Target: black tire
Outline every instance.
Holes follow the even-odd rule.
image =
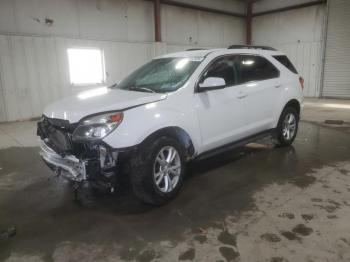
[[[287,107],[282,111],[277,127],[277,139],[279,146],[288,146],[292,144],[296,136],[298,131],[299,121],[299,115],[296,109],[292,107]],[[292,136],[288,139],[284,136],[283,132],[284,126],[284,122],[287,116],[289,116],[291,113],[294,117],[295,119],[295,130]]]
[[[135,194],[138,199],[145,203],[158,206],[166,204],[176,197],[183,183],[185,171],[186,157],[184,146],[175,139],[171,137],[163,136],[156,140],[143,145],[139,148],[139,152],[131,159],[131,167],[130,178],[134,194]],[[157,186],[154,177],[154,164],[161,149],[169,146],[175,148],[178,153],[181,164],[181,170],[178,182],[171,192],[162,192]]]

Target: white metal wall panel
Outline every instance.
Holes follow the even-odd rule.
[[[323,96],[328,97],[333,97],[350,98],[350,0],[329,0],[329,11],[327,35],[324,72],[323,92]]]
[[[23,47],[23,43],[22,39],[18,37],[9,38],[10,48],[11,52],[10,52],[12,60],[12,64],[14,83],[16,87],[16,92],[15,92],[17,103],[16,105],[18,109],[18,114],[23,118],[30,118],[32,112],[31,103],[29,99],[28,100],[29,91],[27,83],[28,79],[27,69],[25,63],[25,56]]]
[[[154,36],[153,15],[153,5],[151,1],[137,0],[31,0],[0,0],[0,33],[4,34],[54,36],[89,39],[131,41],[138,41],[143,42],[152,41]],[[45,24],[45,18],[52,19],[53,25]]]
[[[198,43],[206,45],[214,45],[220,46],[218,45],[223,45],[224,39],[224,22],[222,16],[217,16],[219,15],[215,14],[204,12],[199,12],[198,15]]]
[[[16,32],[17,28],[16,27],[16,18],[14,14],[14,5],[13,0],[4,0],[0,1],[0,32]]]
[[[27,77],[26,75],[27,83],[27,87],[29,90],[29,94],[27,98],[31,103],[32,109],[32,116],[40,116],[42,107],[43,107],[43,103],[44,99],[42,98],[43,94],[41,90],[40,79],[40,73],[38,69],[37,71],[38,66],[36,53],[37,53],[34,42],[35,38],[23,38],[24,46],[25,60],[24,64],[27,69]]]
[[[58,35],[65,35],[78,36],[79,32],[79,23],[78,25],[79,18],[77,14],[77,5],[76,1],[68,0],[9,0],[12,4],[7,8],[12,8],[12,12],[6,16],[13,16],[15,19],[13,26],[6,22],[0,27],[2,31],[22,34],[26,33],[33,34]],[[53,19],[53,23],[51,26],[45,25],[45,18]]]
[[[6,102],[6,115],[7,113],[6,119],[8,120],[13,119],[17,119],[19,116],[19,109],[16,105],[21,102],[17,100],[16,91],[17,87],[15,83],[13,68],[12,53],[10,42],[8,37],[0,36],[0,63],[1,63],[0,67],[1,71],[0,73],[2,80],[2,87],[4,95],[4,98]]]
[[[288,56],[297,69],[299,74],[305,79],[305,83],[304,96],[309,97],[318,97],[320,90],[320,81],[322,66],[321,61],[322,47],[321,43],[317,42],[304,42],[306,43],[278,44],[273,46],[283,52]]]
[[[8,36],[0,35],[0,122],[20,120],[40,116],[45,106],[50,103],[63,97],[91,88],[92,87],[81,87],[71,86],[69,81],[68,62],[66,50],[70,47],[97,47],[103,49],[105,57],[105,63],[107,75],[106,84],[111,84],[119,81],[129,73],[142,64],[153,58],[155,54],[154,44],[150,43],[133,43],[102,41],[94,41],[62,38],[42,37],[12,36]]]
[[[6,112],[6,107],[5,103],[4,94],[2,87],[1,74],[0,76],[0,122],[4,122],[7,121]]]
[[[161,17],[162,23],[162,40],[168,44],[172,45],[201,46],[207,46],[226,47],[232,44],[242,44],[245,40],[245,30],[244,19],[230,16],[215,14],[178,7],[163,5]]]
[[[162,6],[162,18],[161,16],[162,23],[162,28],[161,26],[162,33],[162,40],[167,43],[176,44],[185,44],[192,45],[198,43],[198,23],[197,14],[198,12],[193,10],[177,7],[165,5],[166,6]]]
[[[134,42],[150,42],[154,40],[153,5],[152,1],[138,0],[29,0],[0,0],[0,33],[5,34],[51,36],[88,39]],[[196,11],[191,9],[175,7],[163,4],[161,7],[162,16],[166,17],[170,15],[162,13],[169,11],[174,11],[176,15],[163,19],[161,27],[167,32],[169,26],[171,31],[168,37],[171,43],[175,43],[188,44],[188,37],[192,35],[193,41],[197,41],[198,35],[198,16],[200,12],[204,16],[209,13]],[[245,12],[245,6],[244,2],[236,0],[181,0],[182,2],[196,5],[244,14]],[[179,31],[179,37],[184,36],[186,39],[173,39],[171,33]],[[228,16],[231,25],[233,20],[242,22],[243,18],[232,18]],[[45,18],[54,20],[52,25],[45,24]],[[215,14],[216,19],[222,20],[227,16]],[[219,28],[216,20],[212,25],[222,32],[223,28]],[[213,30],[211,34],[217,34]],[[241,31],[245,31],[242,26]],[[200,36],[205,37],[205,33]],[[238,30],[233,27],[234,31]]]
[[[134,0],[129,0],[128,3],[127,15],[128,21],[128,41],[137,41],[141,42],[148,41],[150,42],[154,40],[154,25],[153,6],[153,2]]]
[[[223,47],[227,47],[234,44],[244,44],[246,40],[246,32],[245,28],[246,28],[245,20],[234,17],[224,16],[223,18],[224,22],[223,29]]]
[[[244,19],[227,16],[220,16],[220,15],[203,12],[198,12],[198,43],[201,45],[211,46],[226,47],[233,44],[240,44],[244,43],[245,39],[245,23]]]
[[[54,101],[69,95],[91,88],[90,86],[80,87],[70,85],[69,77],[67,53],[67,48],[74,47],[97,47],[103,50],[105,58],[105,66],[107,75],[106,82],[106,86],[119,81],[133,70],[150,60],[157,55],[185,50],[189,48],[199,47],[197,45],[193,46],[187,45],[169,45],[163,44],[159,46],[155,43],[137,43],[102,41],[97,41],[67,38],[49,37],[9,36],[0,35],[0,122],[22,120],[40,116],[45,106]],[[200,46],[204,48],[214,48],[218,46]]]
[[[78,3],[79,3],[78,8],[80,15],[80,31],[82,36],[87,38],[108,39],[118,39],[120,40],[127,39],[127,14],[126,12],[127,8],[126,1],[100,1],[96,2],[95,0],[79,0]]]
[[[274,47],[286,53],[291,60],[295,65],[298,71],[305,79],[305,84],[304,95],[307,97],[319,97],[320,95],[322,64],[322,60],[323,30],[325,18],[325,5],[321,5],[312,7],[256,17],[253,20],[253,40],[254,44],[269,45]]]
[[[245,38],[244,19],[166,5],[161,5],[163,43],[154,43],[153,1],[134,0],[0,0],[0,122],[20,120],[40,116],[44,107],[53,101],[89,88],[71,86],[69,80],[67,48],[72,47],[97,47],[103,49],[107,76],[105,84],[110,84],[118,81],[137,67],[154,57],[166,53],[197,47],[225,47],[231,44],[243,43]],[[180,0],[187,3],[240,13],[245,13],[245,5],[243,1],[223,0]],[[53,19],[53,25],[45,24],[45,18]]]

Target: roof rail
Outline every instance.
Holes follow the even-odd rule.
[[[259,49],[264,50],[277,51],[277,49],[267,46],[248,45],[232,45],[227,48],[229,49]]]
[[[206,50],[208,49],[200,48],[192,48],[185,50],[188,51],[195,51],[202,50]]]

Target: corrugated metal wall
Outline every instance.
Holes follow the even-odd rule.
[[[305,84],[304,95],[307,97],[320,97],[322,64],[323,31],[325,19],[326,8],[325,4],[316,6],[267,15],[256,17],[253,20],[253,40],[254,44],[270,45],[286,53],[295,65],[298,71],[305,78]]]
[[[87,89],[89,87],[78,87],[70,85],[68,71],[68,63],[66,53],[67,47],[77,47],[81,46],[98,47],[104,49],[107,78],[107,84],[111,84],[120,79],[138,66],[154,57],[155,51],[152,43],[127,43],[104,41],[91,41],[62,38],[44,37],[10,36],[0,36],[0,66],[1,84],[3,92],[2,110],[2,120],[12,121],[17,120],[40,116],[45,105],[65,96]]]
[[[329,0],[329,8],[328,25],[326,46],[324,76],[323,96],[328,97],[333,97],[350,98],[350,0]]]
[[[305,42],[303,43],[281,44],[276,44],[275,47],[285,53],[291,60],[297,69],[299,74],[304,78],[305,82],[304,97],[319,97],[320,93],[321,82],[322,62],[321,55],[322,57],[322,46],[321,42]]]
[[[232,43],[244,43],[244,19],[237,18],[197,11],[176,7],[162,5],[162,28],[164,36],[163,43],[152,43],[154,37],[153,10],[151,2],[142,0],[107,0],[103,1],[95,0],[0,0],[0,122],[20,120],[40,116],[45,105],[63,97],[90,88],[71,86],[69,82],[68,65],[66,50],[70,47],[97,47],[104,50],[107,85],[117,82],[135,68],[156,56],[169,52],[184,50],[190,47],[220,47],[227,46]],[[244,4],[238,1],[226,0],[219,0],[215,6],[220,9],[237,8],[236,12],[244,12]],[[54,23],[50,26],[45,24],[45,18],[53,19]],[[212,5],[212,1],[206,0],[201,5]],[[192,0],[193,4],[199,0]]]
[[[245,36],[245,19],[229,16],[219,15],[211,13],[198,11],[172,6],[164,5],[162,8],[162,40],[166,43],[174,45],[205,46],[226,47],[233,44],[243,43]]]

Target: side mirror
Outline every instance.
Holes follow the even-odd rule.
[[[225,88],[226,84],[225,80],[223,78],[215,77],[208,77],[201,83],[199,83],[198,88],[198,92],[203,92],[213,90],[221,89]]]

